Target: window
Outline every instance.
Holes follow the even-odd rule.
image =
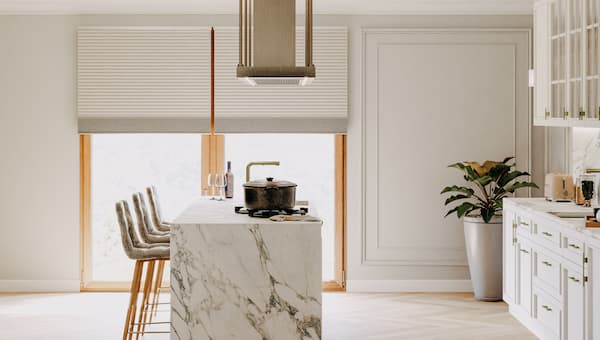
[[[118,291],[127,289],[133,270],[133,262],[126,257],[122,248],[119,227],[116,218],[115,203],[120,200],[127,200],[131,206],[131,195],[135,192],[145,192],[146,186],[155,185],[158,190],[163,216],[167,221],[172,220],[193,200],[201,194],[201,186],[208,168],[207,164],[231,159],[235,176],[235,200],[243,204],[243,183],[245,179],[245,165],[251,161],[278,160],[282,164],[278,167],[257,166],[252,169],[252,179],[270,176],[298,183],[297,200],[308,200],[310,213],[323,218],[323,272],[324,290],[339,290],[343,288],[345,195],[343,190],[345,183],[339,180],[344,177],[345,165],[340,165],[344,155],[344,136],[321,134],[234,134],[224,136],[224,148],[203,148],[202,141],[206,140],[199,134],[101,134],[81,136],[81,213],[82,235],[82,290],[103,291]]]
[[[135,192],[145,192],[146,186],[155,185],[158,189],[163,217],[168,221],[174,219],[180,211],[192,200],[200,194],[201,158],[201,148],[200,135],[184,134],[104,134],[94,135],[91,141],[91,277],[91,281],[130,281],[134,263],[125,256],[121,243],[119,227],[116,220],[115,203],[120,200],[127,200],[131,207],[131,195]]]
[[[309,201],[309,212],[323,219],[322,240],[322,255],[323,259],[322,272],[323,281],[334,281],[335,235],[335,135],[327,134],[233,134],[225,136],[225,160],[232,160],[232,170],[236,177],[234,197],[243,202],[243,189],[242,185],[245,180],[246,164],[253,161],[281,161],[281,166],[256,166],[251,169],[251,179],[263,179],[267,177],[291,181],[297,184],[296,199],[300,201],[305,200]]]

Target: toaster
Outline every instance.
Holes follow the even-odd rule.
[[[552,173],[548,173],[545,178],[545,187],[544,194],[546,199],[550,201],[554,201],[558,202],[565,201],[573,201],[575,196],[575,190],[573,178],[571,175]]]

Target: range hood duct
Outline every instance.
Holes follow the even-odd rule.
[[[312,60],[312,43],[313,39],[312,24],[312,0],[306,0],[305,25],[305,66],[297,66],[296,61],[296,0],[239,0],[239,62],[237,68],[237,77],[246,81],[253,86],[260,85],[297,85],[304,86],[310,84],[315,77],[316,73]]]

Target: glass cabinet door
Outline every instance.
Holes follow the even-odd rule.
[[[600,109],[599,96],[599,79],[598,64],[600,63],[599,44],[600,37],[599,34],[599,0],[584,0],[585,4],[585,30],[584,34],[586,43],[585,54],[586,62],[584,66],[586,77],[586,86],[585,93],[587,116],[593,118],[599,118]]]
[[[583,37],[582,30],[582,18],[583,0],[569,0],[568,24],[569,28],[568,33],[568,53],[569,72],[568,70],[569,80],[568,89],[569,93],[568,97],[569,103],[567,109],[569,118],[578,117],[582,119],[585,118],[585,110],[583,106],[582,93],[583,88],[582,69],[582,49],[583,45],[582,41]]]
[[[552,117],[562,117],[567,110],[565,101],[566,95],[567,74],[566,65],[566,42],[567,38],[566,25],[567,0],[557,0],[552,3],[551,10],[551,25],[552,29],[551,44],[551,105],[550,112]]]

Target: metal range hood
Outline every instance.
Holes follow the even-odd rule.
[[[239,0],[239,62],[237,68],[237,78],[247,81],[251,85],[297,85],[304,86],[310,84],[316,75],[315,68],[312,62],[312,0],[306,0],[305,29],[305,66],[297,66],[296,61],[296,0]]]

